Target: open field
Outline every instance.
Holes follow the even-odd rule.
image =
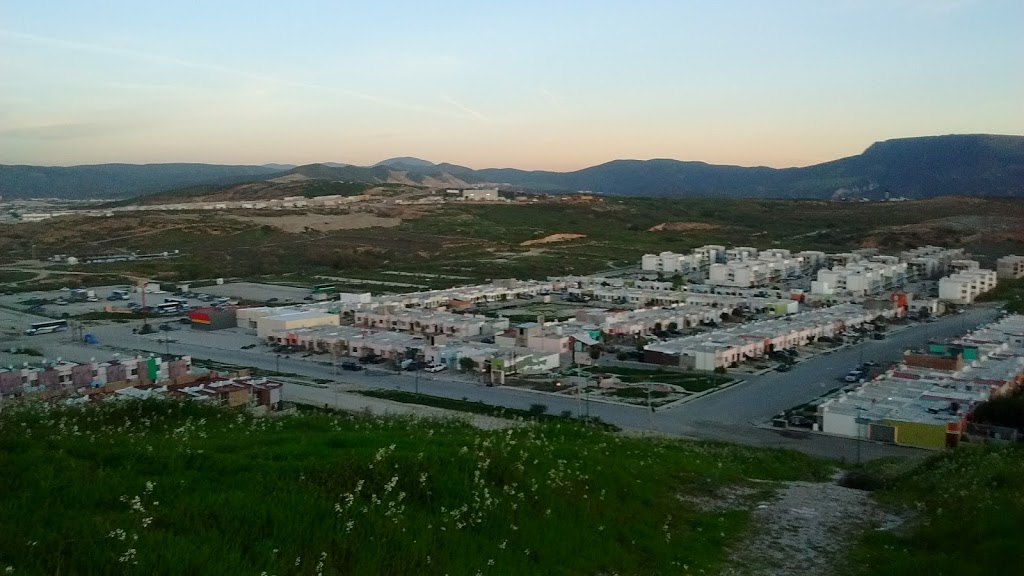
[[[984,260],[1009,253],[1024,253],[1024,201],[1011,199],[953,198],[905,202],[842,203],[821,201],[623,199],[608,197],[592,203],[460,204],[415,207],[379,204],[365,212],[329,211],[314,214],[266,211],[253,214],[183,213],[121,214],[112,218],[65,217],[52,222],[7,226],[0,230],[0,264],[56,254],[85,255],[107,253],[181,251],[184,255],[175,259],[50,268],[81,273],[134,274],[162,280],[293,275],[299,278],[327,275],[380,281],[382,271],[436,275],[427,284],[435,288],[505,277],[532,278],[597,271],[635,264],[643,253],[667,250],[682,251],[708,243],[838,251],[870,245],[889,252],[930,243],[964,247]],[[521,243],[553,237],[561,241],[526,245]]]

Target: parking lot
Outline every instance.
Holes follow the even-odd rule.
[[[0,306],[35,315],[56,318],[66,317],[73,318],[92,313],[101,313],[109,309],[117,310],[132,311],[142,307],[144,298],[146,306],[155,306],[164,302],[165,298],[178,298],[186,300],[189,306],[207,306],[211,304],[197,298],[183,298],[167,292],[142,294],[137,292],[132,292],[132,287],[124,285],[114,286],[104,286],[86,289],[94,291],[97,301],[93,302],[70,302],[71,290],[39,291],[8,295],[0,295]],[[110,300],[111,295],[116,291],[128,291],[128,300]]]
[[[213,295],[220,297],[228,297],[257,302],[266,302],[272,299],[282,303],[302,303],[311,291],[307,288],[248,282],[236,282],[219,285],[193,288],[193,292]]]

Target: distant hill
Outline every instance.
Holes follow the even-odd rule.
[[[386,166],[401,170],[412,171],[417,171],[421,172],[434,170],[436,166],[434,163],[414,157],[396,157],[379,162],[373,165],[373,167]]]
[[[66,167],[46,167],[19,165],[0,165],[0,196],[11,198],[51,197],[72,199],[119,198],[203,184],[229,184],[264,178],[280,172],[275,168],[262,166],[191,164],[107,164]]]
[[[889,140],[873,144],[861,154],[807,167],[782,169],[720,165],[667,159],[641,160],[617,160],[572,172],[529,171],[507,168],[473,169],[449,163],[437,164],[413,157],[392,158],[367,167],[330,163],[299,166],[281,171],[272,166],[225,166],[194,164],[129,165],[119,164],[57,168],[0,165],[0,195],[7,197],[55,196],[68,198],[123,197],[178,188],[266,180],[285,182],[310,179],[343,182],[385,183],[437,187],[464,187],[483,184],[550,192],[586,190],[612,195],[639,196],[826,198],[861,197],[880,199],[886,196],[924,198],[947,195],[1006,196],[1024,197],[1024,136],[950,135]]]

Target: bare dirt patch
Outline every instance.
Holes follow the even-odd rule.
[[[719,225],[701,222],[685,221],[667,222],[656,225],[648,229],[649,232],[666,231],[673,231],[690,232],[712,230],[722,228]]]
[[[569,233],[559,233],[553,234],[541,238],[528,240],[520,243],[521,246],[526,246],[559,242],[583,238],[587,236],[583,234]]]
[[[857,533],[866,529],[895,529],[902,524],[904,520],[880,509],[868,492],[843,487],[832,483],[790,482],[783,484],[773,498],[758,505],[752,513],[750,535],[731,551],[728,567],[721,573],[726,576],[788,576],[794,574],[812,574],[823,576],[838,573],[837,564],[848,546],[855,541]]]
[[[274,217],[233,215],[231,218],[252,222],[258,225],[269,225],[291,233],[305,232],[309,230],[322,231],[347,230],[377,227],[394,227],[402,223],[402,219],[395,217],[383,217],[372,214],[355,212],[346,214],[299,214],[285,215]]]

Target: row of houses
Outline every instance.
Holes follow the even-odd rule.
[[[155,356],[139,357],[119,358],[104,362],[74,363],[60,360],[32,365],[27,363],[20,367],[10,366],[0,369],[0,398],[13,397],[40,392],[58,393],[84,389],[98,389],[110,386],[126,387],[139,383],[147,383],[172,380],[187,375],[192,368],[190,357],[186,356],[170,360]]]
[[[445,334],[458,338],[481,336],[492,336],[509,328],[509,320],[503,317],[491,318],[486,316],[404,308],[395,310],[382,307],[371,310],[359,310],[354,313],[354,326],[359,327],[432,334]]]
[[[968,417],[978,404],[998,395],[1009,393],[1024,384],[1024,316],[1014,315],[974,331],[950,343],[931,342],[926,350],[906,352],[900,365],[852,391],[827,400],[818,406],[816,428],[826,433],[931,449],[957,446],[967,428]]]
[[[338,356],[367,357],[378,357],[398,363],[404,360],[413,360],[431,364],[442,364],[451,369],[460,369],[462,358],[470,358],[477,372],[517,372],[524,373],[549,371],[559,367],[562,353],[569,350],[544,350],[558,345],[529,348],[515,340],[509,342],[496,336],[494,344],[471,342],[450,342],[447,336],[442,334],[430,335],[414,334],[345,326],[306,328],[269,335],[268,342],[297,346],[312,351],[330,353]],[[528,343],[538,346],[539,342],[534,340]]]
[[[889,318],[898,316],[903,313],[901,308],[894,306],[872,310],[853,304],[841,304],[836,306],[800,313],[782,318],[749,323],[695,335],[649,344],[644,347],[643,358],[645,362],[708,371],[723,369],[740,362],[759,358],[772,351],[807,345],[810,341],[823,337],[833,337],[843,333],[847,328],[857,327],[870,322],[879,316]]]

